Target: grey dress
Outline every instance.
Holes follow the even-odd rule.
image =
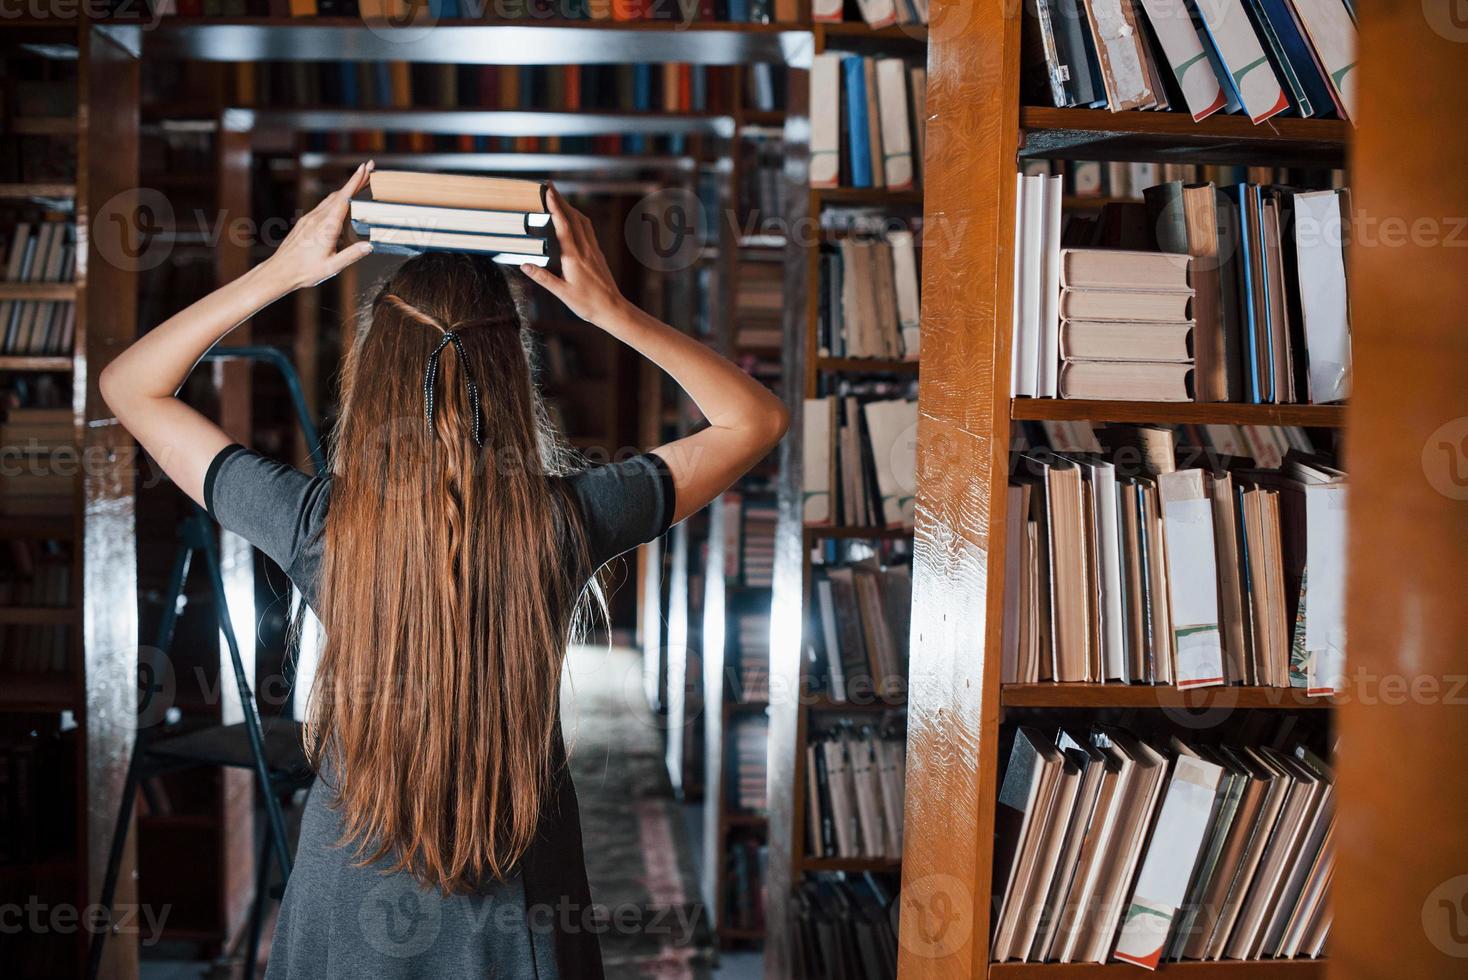
[[[340,815],[329,806],[331,773],[314,784],[303,819],[295,867],[283,897],[266,980],[308,980],[509,978],[601,978],[603,972],[597,935],[603,925],[594,917],[586,875],[577,802],[558,735],[553,763],[555,784],[539,836],[512,875],[469,896],[448,896],[420,888],[409,875],[385,873],[386,864],[354,868],[351,849],[335,846],[341,835]],[[322,532],[330,499],[331,477],[313,477],[236,445],[222,450],[208,468],[203,492],[209,511],[222,526],[243,536],[280,565],[314,608],[323,547]],[[650,453],[566,477],[584,516],[592,568],[567,570],[581,582],[606,561],[667,531],[674,509],[673,484],[665,462]]]

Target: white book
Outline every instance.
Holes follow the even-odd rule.
[[[1096,523],[1097,569],[1100,586],[1101,629],[1100,633],[1103,680],[1129,682],[1124,608],[1119,515],[1120,504],[1113,464],[1099,462],[1090,467]]]
[[[1309,401],[1319,404],[1343,400],[1349,396],[1351,367],[1350,334],[1344,261],[1342,246],[1342,197],[1336,190],[1294,194],[1294,234],[1299,293],[1309,369]]]
[[[1251,121],[1257,124],[1289,109],[1288,98],[1260,44],[1258,37],[1240,0],[1202,0],[1196,6],[1219,57],[1229,75],[1233,88]]]
[[[1166,558],[1171,625],[1175,649],[1176,687],[1183,689],[1224,684],[1224,677],[1218,604],[1216,559],[1212,506],[1200,481],[1201,470],[1182,470],[1157,476],[1158,489],[1163,508],[1163,529]]]
[[[812,20],[816,22],[841,22],[843,15],[843,0],[812,0],[811,8]]]
[[[1116,959],[1155,970],[1160,962],[1174,916],[1181,906],[1210,822],[1223,768],[1183,751],[1176,758],[1173,769],[1113,953]]]
[[[1176,79],[1194,121],[1199,121],[1225,108],[1228,102],[1224,86],[1212,69],[1183,0],[1140,0],[1168,63],[1168,67]],[[1143,183],[1138,186],[1138,190],[1151,184]]]
[[[1041,284],[1040,313],[1041,336],[1039,389],[1042,397],[1057,397],[1059,390],[1060,334],[1061,228],[1062,222],[1063,176],[1041,177],[1043,192],[1043,210],[1042,255],[1044,272]]]
[[[896,5],[895,0],[858,0],[858,6],[864,19],[871,28],[881,28],[891,26],[897,22]]]
[[[897,309],[904,357],[915,360],[920,354],[920,297],[915,241],[912,231],[901,229],[888,232],[887,239],[892,252]]]
[[[510,212],[404,204],[358,199],[350,202],[350,220],[371,225],[497,235],[526,235],[549,224],[550,214],[544,213]]]
[[[826,188],[838,186],[840,166],[840,120],[841,116],[840,87],[840,64],[845,55],[839,52],[829,52],[815,55],[812,60],[810,79],[811,131],[809,173],[811,187]]]
[[[1342,116],[1353,123],[1356,117],[1356,73],[1357,29],[1341,0],[1291,0],[1297,22],[1309,42]]]
[[[831,483],[834,411],[835,407],[834,399],[827,397],[805,399],[802,420],[802,439],[803,523],[809,527],[831,524],[832,487]]]
[[[839,629],[836,620],[835,604],[832,585],[828,578],[821,576],[815,582],[816,594],[820,616],[826,661],[830,674],[832,701],[843,702],[847,700]]]
[[[914,184],[914,170],[910,132],[910,118],[907,87],[907,64],[900,58],[880,58],[875,63],[878,111],[882,133],[883,161],[886,187],[896,190],[911,188]]]
[[[1028,177],[1022,172],[1016,175],[1013,263],[1011,388],[1011,397],[1033,397],[1037,395],[1038,359],[1038,332],[1029,329],[1025,303],[1027,278],[1024,269],[1026,264],[1025,235],[1027,211],[1026,204]]]
[[[860,842],[861,857],[880,858],[885,853],[887,835],[880,798],[880,791],[877,782],[879,775],[874,765],[872,747],[869,741],[852,737],[843,737],[852,769],[852,781],[855,792],[860,830]]]
[[[880,511],[887,527],[912,527],[915,519],[917,402],[899,399],[866,402],[863,407],[881,502]]]
[[[1305,612],[1305,644],[1307,655],[1307,695],[1327,695],[1344,688],[1346,630],[1345,605],[1346,533],[1346,486],[1342,483],[1323,483],[1305,486],[1306,522],[1306,576],[1308,588]]]

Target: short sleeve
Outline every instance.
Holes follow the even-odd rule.
[[[218,453],[206,472],[203,493],[207,511],[221,526],[244,537],[284,569],[309,598],[313,596],[319,555],[319,537],[325,518],[329,480],[308,475],[295,468],[233,444]]]
[[[671,525],[675,509],[675,491],[672,475],[665,461],[655,453],[647,453],[580,472],[569,478],[573,493],[582,509],[592,569],[598,568],[607,561],[665,533]]]

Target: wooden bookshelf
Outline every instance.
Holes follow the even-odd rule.
[[[1076,708],[1092,709],[1113,708],[1150,708],[1191,710],[1224,709],[1310,708],[1327,709],[1336,706],[1335,697],[1307,697],[1302,689],[1241,686],[1224,686],[1181,690],[1176,687],[1114,684],[1038,683],[1002,685],[1000,702],[1007,707]]]
[[[1011,401],[1010,418],[1017,420],[1085,420],[1107,422],[1176,424],[1216,424],[1337,428],[1345,425],[1346,407],[1337,405],[1259,404],[1229,403],[1106,401],[1017,398]]]
[[[0,889],[12,882],[45,890],[46,899],[85,909],[97,900],[136,723],[137,605],[131,440],[111,416],[96,388],[99,372],[135,335],[136,276],[123,260],[126,233],[116,207],[138,184],[138,107],[140,66],[134,52],[88,21],[52,19],[6,22],[7,41],[36,41],[35,48],[18,48],[13,57],[46,59],[58,44],[76,48],[77,117],[23,121],[0,136],[74,137],[75,181],[0,184],[0,206],[29,202],[52,204],[69,211],[76,226],[76,282],[63,284],[5,284],[0,299],[70,301],[76,305],[73,349],[67,356],[0,356],[0,386],[16,375],[53,371],[70,391],[78,449],[88,464],[75,481],[68,514],[0,517],[0,537],[70,541],[69,604],[62,607],[0,607],[0,623],[66,631],[64,671],[21,673],[0,665],[0,712],[9,729],[24,726],[53,731],[63,713],[69,713],[78,727],[61,744],[73,754],[74,783],[64,800],[35,799],[36,810],[60,818],[63,809],[73,809],[75,835],[64,853],[37,855],[36,861],[6,866]],[[6,962],[25,965],[37,975],[82,975],[91,933],[77,930],[28,932],[7,938]],[[102,973],[125,980],[137,977],[137,944],[111,943]],[[131,845],[124,856],[118,902],[137,902],[131,871],[136,856]]]
[[[1323,980],[1326,976],[1326,962],[1319,960],[1279,960],[1254,962],[1243,961],[1195,962],[1166,963],[1160,970],[1185,980]],[[1084,963],[1062,964],[1012,963],[990,964],[988,974],[989,980],[1125,980],[1135,977],[1138,967],[1123,963],[1098,964]]]
[[[805,399],[821,394],[823,384],[839,376],[896,375],[909,381],[921,371],[918,361],[821,356],[819,344],[819,248],[795,241],[787,256],[785,333],[785,396],[795,421],[780,448],[779,508],[771,624],[770,690],[787,692],[771,702],[769,771],[770,835],[767,893],[768,934],[763,973],[771,977],[793,976],[795,896],[806,875],[818,873],[897,873],[903,865],[895,860],[817,858],[808,854],[806,752],[811,726],[836,716],[866,717],[905,710],[902,702],[867,701],[847,702],[806,694],[803,647],[810,593],[812,547],[828,541],[889,541],[909,539],[911,531],[901,528],[842,525],[806,526],[803,519],[802,426],[800,420]],[[834,207],[886,208],[897,214],[917,214],[925,201],[923,189],[809,187],[809,72],[791,72],[786,174],[792,181],[786,218],[792,228],[819,227],[822,209]],[[873,31],[863,23],[814,24],[817,54],[829,50],[920,56],[928,39],[927,29],[898,27]]]
[[[1007,712],[1168,711],[1331,711],[1337,699],[1310,699],[1297,690],[1229,686],[1195,690],[1118,684],[1000,684],[1007,484],[1011,423],[1020,420],[1077,420],[1174,424],[1292,425],[1341,429],[1348,415],[1342,406],[1197,404],[1011,399],[1009,392],[1016,158],[1342,167],[1353,135],[1344,121],[1278,118],[1256,127],[1240,116],[1214,116],[1198,124],[1182,113],[1055,109],[1021,104],[1021,9],[938,1],[932,21],[953,28],[934,32],[929,50],[926,231],[942,235],[950,260],[924,266],[923,299],[924,362],[919,378],[921,417],[912,635],[923,639],[912,649],[900,968],[903,978],[1040,978],[1102,980],[1136,972],[1130,965],[991,963],[995,821],[1001,771],[1000,726]],[[1163,973],[1209,980],[1325,976],[1323,961],[1164,963]],[[938,922],[928,913],[938,894],[960,912],[958,924]]]

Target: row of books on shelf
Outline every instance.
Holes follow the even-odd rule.
[[[733,627],[733,655],[729,677],[731,691],[736,702],[756,703],[769,700],[769,651],[771,639],[768,602],[763,610],[740,610],[729,613]]]
[[[857,358],[916,359],[920,356],[920,321],[919,266],[915,235],[908,229],[897,229],[878,237],[846,237],[831,245],[821,246],[819,262],[818,345],[822,355]]]
[[[735,152],[739,155],[737,194],[739,226],[742,233],[758,235],[768,228],[783,229],[786,210],[786,182],[783,170],[785,154],[785,145],[782,139],[745,137],[738,142]]]
[[[1319,457],[1290,452],[1279,468],[1261,468],[1248,458],[1212,456],[1178,468],[1169,454],[1170,430],[1118,425],[1101,430],[1108,454],[1027,452],[1014,459],[1015,475],[1008,488],[1002,678],[1009,683],[1061,682],[1166,684],[1186,688],[1235,684],[1302,688],[1310,695],[1330,695],[1343,684],[1345,649],[1345,474]]]
[[[1146,188],[1144,202],[1109,202],[1096,222],[1074,219],[1062,228],[1061,178],[1021,174],[1017,179],[1013,321],[1012,392],[1014,396],[1272,404],[1338,402],[1348,397],[1351,371],[1350,325],[1344,256],[1350,193],[1345,189],[1303,191],[1245,183],[1228,187],[1172,181]]]
[[[911,570],[908,564],[885,563],[874,557],[841,564],[820,563],[812,565],[812,609],[806,644],[807,667],[806,680],[809,690],[825,692],[831,701],[869,703],[874,699],[898,700],[905,696],[908,671],[908,641],[911,599]]]
[[[897,876],[866,873],[858,875],[818,874],[805,877],[794,897],[791,975],[798,980],[897,980],[897,933],[896,928]]]
[[[1158,184],[1179,181],[1185,184],[1209,182],[1222,186],[1244,183],[1310,187],[1339,187],[1343,179],[1343,171],[1325,168],[1276,167],[1220,164],[1189,164],[1185,163],[1073,161],[1026,160],[1021,162],[1020,172],[1029,175],[1061,176],[1063,197],[1085,200],[1142,200],[1146,189]]]
[[[910,26],[925,25],[929,23],[929,4],[928,0],[819,0],[813,0],[811,7],[811,19],[817,23],[836,23],[861,21],[871,28],[878,29],[896,26]]]
[[[914,519],[916,479],[916,434],[918,407],[915,398],[864,398],[854,393],[806,399],[803,414],[803,515],[806,526],[819,526],[837,523],[850,526],[912,528]]]
[[[768,846],[758,835],[750,833],[731,834],[725,853],[724,902],[724,916],[721,924],[731,929],[752,933],[765,929],[766,889],[768,858]]]
[[[33,862],[71,851],[75,830],[75,809],[67,804],[74,796],[75,732],[65,733],[32,723],[20,731],[13,726],[0,735],[0,866]]]
[[[64,542],[33,539],[13,539],[4,548],[8,567],[0,571],[0,608],[65,609],[71,604],[72,566],[69,549]],[[0,623],[0,673],[63,675],[68,670],[70,630],[66,625],[41,623]],[[63,504],[70,509],[70,487],[62,498]],[[0,476],[0,486],[9,478]]]
[[[17,222],[6,230],[4,277],[5,283],[68,283],[75,279],[75,224],[55,216],[47,220]],[[75,303],[71,300],[0,299],[0,353],[36,355],[70,353],[75,332]]]
[[[1038,0],[1026,7],[1025,42],[1027,73],[1033,87],[1032,98],[1048,100],[1057,107],[1089,107],[1122,110],[1171,110],[1188,113],[1197,122],[1219,112],[1242,113],[1257,125],[1277,115],[1355,119],[1357,35],[1352,0]]]
[[[651,0],[564,0],[554,3],[544,0],[526,5],[519,17],[479,0],[432,0],[427,4],[412,0],[158,0],[155,15],[196,18],[264,16],[300,18],[329,17],[359,17],[369,22],[380,21],[403,26],[431,26],[443,20],[483,20],[487,23],[534,23],[546,20],[608,20],[620,22],[668,22],[669,26],[681,26],[691,22],[726,23],[792,23],[799,21],[799,9],[794,0],[702,0],[691,6],[659,4]]]
[[[806,745],[807,817],[808,855],[817,858],[900,860],[902,855],[903,797],[905,782],[905,734],[900,727],[858,726],[846,721],[815,733]]]
[[[757,814],[764,813],[768,807],[767,772],[769,719],[764,713],[744,712],[733,716],[730,723],[729,738],[732,766],[728,783],[730,804],[738,811]]]
[[[1165,961],[1285,959],[1320,956],[1332,921],[1327,894],[1333,866],[1334,786],[1330,767],[1306,745],[1203,744],[1176,737],[1144,737],[1117,727],[1098,726],[1087,732],[1026,727],[1016,728],[998,799],[994,876],[998,906],[991,949],[993,960],[1066,963],[1120,961],[1154,969]]]
[[[0,514],[15,516],[45,516],[72,513],[77,470],[75,421],[71,409],[59,407],[16,407],[5,408],[4,422],[0,422],[0,447],[8,464],[0,474]]]
[[[763,494],[748,494],[736,491],[725,494],[728,517],[724,521],[725,541],[725,576],[730,583],[749,587],[764,588],[772,585],[776,527],[778,511],[774,497]]]
[[[704,111],[711,105],[732,104],[732,93],[720,88],[724,83],[705,66],[674,63],[667,64],[498,66],[473,64],[345,61],[326,62],[276,61],[240,64],[236,70],[236,96],[241,105],[282,107],[413,108],[536,110]]]
[[[815,55],[810,73],[810,183],[813,188],[855,187],[907,190],[921,183],[927,79],[925,66],[896,57],[871,57],[832,51]]]

